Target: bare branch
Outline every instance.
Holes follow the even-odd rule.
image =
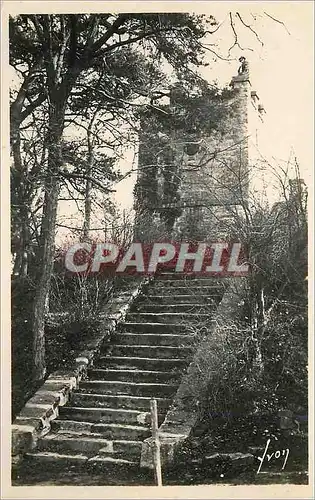
[[[70,36],[71,35],[66,33],[64,14],[60,16],[61,30],[62,38],[62,42],[58,56],[58,58],[56,66],[56,83],[58,83],[61,76],[62,69],[64,60],[64,56],[66,49],[68,40]]]
[[[126,14],[119,14],[115,21],[114,21],[112,25],[109,25],[107,32],[94,43],[91,48],[91,52],[95,54],[99,51],[110,38],[116,33],[118,28],[123,24],[128,17],[128,15]]]
[[[236,12],[236,16],[240,19],[241,23],[247,28],[254,34],[256,38],[263,47],[264,45],[264,44],[262,40],[260,38],[257,32],[253,29],[251,25],[246,23],[245,22],[239,13],[240,12]]]
[[[233,16],[231,12],[229,12],[230,24],[233,32],[234,38],[234,43],[229,49],[228,54],[230,57],[230,53],[232,49],[236,46],[237,46],[242,50],[244,49],[239,45],[237,31],[236,33],[235,25],[233,20]]]
[[[28,101],[32,103],[25,108],[21,114],[21,122],[22,122],[39,106],[47,99],[47,95],[43,93],[42,92],[35,100],[31,102],[30,99]]]
[[[290,36],[291,34],[287,28],[284,22],[281,21],[275,18],[266,12],[264,10],[264,14],[268,17],[272,19],[274,21],[284,26],[285,29]]]
[[[69,179],[73,179],[88,180],[90,181],[96,186],[104,192],[110,193],[111,192],[116,192],[116,190],[110,189],[106,187],[95,179],[85,174],[83,175],[72,173],[70,173],[63,171],[59,173],[61,176],[66,178]]]

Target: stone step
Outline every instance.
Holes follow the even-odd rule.
[[[83,392],[102,394],[125,395],[141,396],[164,397],[168,397],[173,396],[179,384],[164,384],[160,383],[156,384],[152,383],[137,383],[117,381],[101,381],[85,381],[80,383],[80,390]]]
[[[159,324],[171,323],[173,324],[179,322],[186,326],[188,322],[189,323],[202,323],[210,321],[212,314],[202,312],[198,313],[184,312],[170,312],[166,313],[162,312],[156,312],[152,313],[129,313],[126,317],[126,322],[147,323],[161,323]]]
[[[152,371],[117,369],[108,369],[94,368],[88,371],[88,378],[91,380],[116,380],[130,382],[135,382],[139,383],[144,382],[151,383],[170,382],[175,383],[179,381],[180,375],[179,373],[159,371]]]
[[[150,295],[143,298],[139,301],[139,305],[142,304],[148,305],[155,304],[165,305],[184,304],[206,304],[212,306],[217,305],[218,299],[222,295],[217,295],[213,297],[211,294],[207,295],[207,294],[202,295],[200,294],[192,295],[194,294],[185,293],[181,295],[179,293],[178,295],[172,294],[171,296],[168,294],[164,295],[158,293],[155,295]]]
[[[126,333],[118,333],[114,338],[115,342],[120,345],[151,345],[174,346],[172,347],[189,345],[194,340],[194,336],[187,334],[183,335],[173,334],[163,334],[141,333]]]
[[[163,286],[163,283],[158,283],[151,287],[148,291],[148,296],[154,295],[158,295],[162,293],[165,295],[172,296],[182,295],[186,294],[195,296],[202,295],[207,295],[218,300],[220,300],[223,294],[223,292],[214,287],[208,286],[190,286],[187,284],[179,284],[175,282],[175,285]]]
[[[160,304],[140,303],[135,306],[132,310],[132,314],[145,313],[158,313],[162,314],[169,313],[204,313],[211,314],[216,306],[214,302],[206,304],[194,303],[189,303],[190,302],[179,304],[174,303],[170,304]],[[173,298],[172,297],[172,302],[175,302]]]
[[[151,486],[155,484],[153,473],[152,469],[142,468],[140,470],[139,463],[131,460],[126,464],[119,459],[109,461],[110,457],[103,457],[99,456],[97,461],[91,459],[86,462],[73,462],[76,465],[71,465],[71,461],[67,461],[60,457],[55,461],[38,460],[32,459],[23,460],[22,464],[17,468],[12,468],[12,486],[80,486],[84,488],[91,486],[111,486],[115,487],[120,486]]]
[[[120,324],[117,331],[129,333],[156,333],[183,334],[187,330],[184,325],[176,323],[172,323],[166,324],[159,322],[138,322],[130,321],[126,320],[125,322]]]
[[[141,441],[115,440],[105,440],[102,434],[97,434],[87,433],[86,435],[76,432],[69,432],[67,433],[62,432],[58,433],[49,433],[44,437],[38,439],[37,446],[37,450],[40,451],[64,453],[78,452],[86,456],[103,455],[115,455],[122,459],[121,455],[128,459],[137,456],[137,460],[140,455],[142,443]]]
[[[113,423],[99,423],[57,419],[52,422],[52,431],[61,435],[64,432],[68,433],[71,432],[75,432],[84,434],[88,433],[101,434],[104,439],[117,440],[121,440],[142,441],[151,435],[148,426],[140,425],[133,425]]]
[[[190,270],[183,273],[176,271],[176,266],[170,267],[160,269],[158,268],[155,274],[155,280],[162,279],[169,276],[172,277],[169,279],[213,279],[213,281],[219,284],[224,282],[224,279],[220,277],[215,279],[214,277],[208,274],[200,274],[197,272]]]
[[[139,441],[125,440],[114,440],[110,441],[113,447],[113,455],[116,455],[119,459],[119,457],[127,459],[138,459],[140,463],[141,452],[142,448],[142,441],[138,440]],[[100,455],[111,455],[104,449],[100,449],[98,453]]]
[[[28,460],[28,467],[36,470],[37,474],[42,470],[46,471],[48,467],[52,476],[55,471],[67,472],[72,469],[79,473],[80,470],[88,471],[102,471],[108,473],[110,468],[120,473],[131,468],[136,470],[139,466],[139,460],[126,460],[126,459],[103,456],[96,455],[92,457],[82,454],[65,454],[53,452],[39,451],[37,452],[27,453],[25,458]]]
[[[92,408],[78,407],[64,406],[60,408],[59,418],[87,422],[108,423],[126,423],[129,425],[150,424],[150,414],[147,412],[143,412],[136,410],[116,408]]]
[[[93,365],[96,367],[105,368],[109,367],[116,368],[123,368],[130,369],[128,368],[140,369],[153,370],[164,371],[162,370],[171,371],[178,371],[183,372],[188,364],[186,359],[180,358],[157,358],[149,357],[115,356],[100,356]]]
[[[211,287],[212,289],[223,290],[224,288],[224,283],[217,280],[212,277],[206,277],[208,276],[199,277],[186,275],[166,275],[160,276],[155,279],[151,286],[153,287],[156,286],[168,287],[177,286],[187,286],[191,287],[198,286],[204,287],[203,286]]]
[[[186,359],[193,354],[193,349],[190,347],[159,346],[145,345],[119,345],[117,344],[110,347],[109,355],[116,356],[146,357],[161,358],[181,358]]]
[[[82,393],[76,391],[72,393],[71,400],[71,407],[78,407],[101,408],[122,408],[142,410],[150,411],[150,397],[140,397],[128,395],[110,395]],[[162,412],[167,410],[171,404],[172,400],[165,398],[156,398],[158,410]]]

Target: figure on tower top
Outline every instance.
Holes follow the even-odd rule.
[[[238,73],[237,75],[232,77],[232,80],[230,84],[231,87],[234,88],[234,84],[238,82],[249,82],[249,64],[247,60],[244,56],[239,57],[239,61],[241,64],[238,69]]]
[[[248,62],[244,56],[242,56],[239,58],[239,62],[241,62],[241,64],[238,70],[238,75],[249,74],[249,66]]]

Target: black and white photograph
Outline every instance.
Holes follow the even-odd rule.
[[[6,487],[3,498],[63,498],[63,494],[73,498],[112,498],[103,487],[111,487],[116,496],[126,498],[126,487],[138,487],[130,497],[179,498],[221,498],[226,487],[227,497],[248,498],[247,488],[253,488],[252,498],[312,498],[313,422],[313,297],[312,244],[313,174],[314,2],[204,2],[2,1],[2,162],[2,266],[2,364],[4,376],[2,410],[7,425],[2,426],[2,440],[8,452],[2,472]],[[102,487],[103,496],[95,497],[91,487]],[[174,497],[168,487],[185,487]]]

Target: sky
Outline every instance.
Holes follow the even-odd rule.
[[[239,67],[238,58],[244,54],[250,63],[250,78],[253,90],[256,90],[265,108],[264,125],[261,131],[260,144],[262,154],[275,164],[283,165],[295,154],[300,166],[301,175],[310,189],[312,188],[313,156],[314,63],[313,2],[209,2],[131,2],[89,2],[90,9],[99,12],[108,10],[108,5],[117,6],[117,10],[127,10],[148,11],[184,11],[211,14],[222,24],[215,35],[209,35],[205,42],[210,44],[215,43],[219,46],[216,50],[220,57],[214,57],[210,51],[207,58],[209,66],[201,70],[202,74],[210,83],[215,81],[221,86],[227,85]],[[117,184],[114,198],[122,208],[131,209],[133,204],[132,190],[136,179],[135,174]],[[235,26],[240,46],[235,46],[229,55],[230,61],[223,60],[228,57],[228,50],[233,44],[233,34],[229,21],[229,11],[239,13],[245,23],[252,26],[259,38],[237,20]],[[71,11],[79,11],[80,2],[55,2],[52,7],[54,12],[71,5]],[[129,171],[133,160],[134,151],[129,151],[119,167],[122,172]],[[33,2],[37,7],[41,2]],[[45,2],[45,7],[51,2]],[[268,15],[280,21],[273,20]]]
[[[229,24],[228,11],[239,12],[244,22],[253,26],[263,44],[259,42],[254,34],[239,22],[236,27],[241,48],[236,46],[231,52],[229,61],[216,58],[210,52],[207,61],[210,65],[202,71],[202,75],[210,82],[216,81],[220,86],[227,85],[239,67],[238,58],[244,54],[250,65],[250,78],[253,90],[256,90],[266,110],[260,141],[262,154],[275,164],[278,163],[282,165],[295,154],[299,162],[301,175],[310,189],[312,185],[313,157],[313,114],[314,104],[313,91],[314,87],[313,16],[313,2],[195,2],[181,2],[181,8],[193,9],[199,12],[211,13],[218,21],[223,23],[216,35],[209,36],[205,43],[218,43],[220,56],[227,57],[229,47],[233,44],[233,33]],[[135,175],[117,185],[116,201],[127,209],[132,207],[132,188],[135,181]],[[122,170],[130,168],[132,154],[128,153],[125,164],[121,164]],[[283,23],[277,22],[267,16],[265,12]]]
[[[251,14],[264,17],[257,19],[255,27],[264,46],[259,43],[248,29],[244,28],[240,36],[243,45],[254,49],[254,51],[235,49],[234,55],[239,56],[244,53],[250,64],[250,77],[252,88],[256,90],[267,111],[265,119],[265,128],[270,141],[270,151],[276,158],[287,159],[292,146],[301,162],[301,167],[305,173],[312,155],[313,145],[312,120],[313,116],[313,27],[312,4],[308,2],[301,2],[291,3],[287,2],[269,3],[258,2],[255,4],[236,7],[244,20],[253,22]],[[236,64],[217,60],[213,72],[218,68],[218,81],[228,83]],[[221,45],[229,45],[228,26],[223,26],[221,34]],[[224,19],[226,15],[226,6],[216,7],[220,19]],[[264,15],[264,11],[285,23],[285,27]]]

